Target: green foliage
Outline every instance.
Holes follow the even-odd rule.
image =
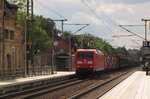
[[[141,51],[137,49],[130,49],[127,51],[131,54],[128,55],[137,61],[139,60],[141,55],[142,55],[142,51]]]
[[[104,52],[113,53],[114,53],[114,51],[115,49],[109,44],[104,40],[103,40],[100,38],[94,36],[94,35],[87,33],[85,34],[72,36],[71,40],[72,42],[72,48],[76,49],[74,50],[81,48],[91,49],[95,48],[93,49],[98,49]]]
[[[34,50],[41,50],[41,51],[49,47],[51,43],[51,39],[48,37],[51,37],[53,26],[54,28],[55,24],[50,18],[43,18],[43,16],[38,16],[34,15],[34,21],[30,20],[29,23],[29,30],[30,38],[33,41],[34,45]],[[25,27],[25,22],[26,12],[22,12],[24,11],[20,12],[18,22],[18,24],[24,27]],[[29,36],[27,35],[27,39],[30,39],[28,38]]]
[[[96,48],[97,49],[101,50],[103,52],[114,53],[114,48],[108,43],[104,40],[100,39],[97,39],[93,41],[92,46]]]
[[[118,47],[115,52],[122,55],[128,56],[129,54],[125,47]]]
[[[80,35],[73,35],[72,36],[71,31],[64,31],[62,35],[60,36],[64,39],[68,39],[68,41],[70,36],[71,38],[71,47],[75,49],[75,50],[83,48],[93,48],[98,49],[104,52],[113,53],[121,54],[124,55],[128,56],[137,57],[141,55],[141,52],[137,51],[134,51],[137,53],[131,53],[129,54],[125,47],[120,47],[116,49],[114,48],[108,43],[104,40],[100,38],[96,37],[93,35],[89,33],[84,34]],[[49,18],[45,18],[42,16],[34,15],[34,20],[36,21],[29,21],[30,24],[29,25],[30,38],[33,40],[34,44],[34,49],[37,50],[43,50],[50,46],[52,42],[50,38],[52,34],[53,27],[55,27],[55,22],[51,21],[53,20]],[[19,8],[18,11],[18,21],[17,23],[23,27],[25,27],[25,18],[27,14],[26,13],[26,4],[27,0],[8,0],[9,2],[13,4],[17,4]],[[54,33],[59,33],[62,31],[55,29]],[[33,28],[32,26],[33,24]]]
[[[55,26],[55,23],[51,20],[53,19],[47,18],[43,18],[43,16],[38,17],[41,18],[38,20],[42,20],[40,25],[42,29],[46,31],[48,34],[48,36],[50,36],[52,32],[52,30]],[[55,31],[55,33],[56,33],[56,32]]]
[[[34,15],[34,22],[33,20],[29,20],[29,36],[27,33],[27,39],[31,39],[33,42],[34,46],[34,50],[43,50],[50,46],[51,42],[51,39],[50,39],[52,32],[53,27],[55,27],[55,23],[49,18],[45,18],[42,16]],[[18,24],[23,27],[25,27],[25,21],[27,13],[26,12],[26,4],[27,0],[9,0],[10,3],[15,4],[19,7],[17,15],[18,15],[18,19],[17,24]],[[55,30],[55,34],[56,32],[57,31],[59,30]]]
[[[33,29],[34,28],[32,32],[33,34],[31,36],[32,39],[34,39],[35,45],[35,49],[38,50],[43,50],[49,47],[50,47],[51,43],[52,42],[50,38],[51,38],[52,32],[53,27],[55,27],[55,23],[49,18],[43,18],[43,16],[34,16],[34,20],[35,20],[33,24],[34,25]]]
[[[71,31],[64,31],[62,35],[60,36],[64,39],[69,39],[70,34],[71,36]]]
[[[23,10],[24,9],[25,10],[27,0],[7,0],[9,3],[17,5],[19,8],[19,10]]]
[[[18,15],[18,21],[17,22],[20,26],[25,27],[25,22],[26,12],[20,12]]]
[[[35,33],[36,37],[35,38],[37,39],[34,40],[35,44],[34,48],[36,49],[43,50],[45,48],[49,47],[51,42],[48,36],[46,31],[39,27],[36,27],[35,31],[36,35]]]

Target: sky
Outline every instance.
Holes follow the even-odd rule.
[[[34,14],[38,15],[42,15],[47,18],[51,18],[55,20],[58,19],[58,20],[63,19],[67,19],[68,21],[63,23],[78,24],[90,24],[90,25],[75,34],[80,34],[89,33],[94,35],[105,40],[109,43],[114,47],[124,47],[124,46],[128,49],[136,49],[141,48],[143,39],[137,36],[127,36],[121,37],[119,36],[126,35],[134,35],[123,29],[124,27],[125,28],[134,33],[144,38],[145,38],[145,25],[144,27],[145,22],[140,20],[143,19],[150,19],[150,0],[33,0],[34,2]],[[82,25],[78,26],[74,25],[64,25],[64,30],[68,31],[72,31],[72,33],[83,27]],[[150,34],[149,25],[149,21],[147,24],[147,32],[148,34],[147,39],[150,40],[149,32]],[[56,24],[57,28],[61,30],[61,24],[60,22],[56,22]],[[119,25],[124,25],[122,29]],[[126,25],[134,25],[132,26],[124,26]],[[141,26],[136,26],[136,25],[140,25]]]

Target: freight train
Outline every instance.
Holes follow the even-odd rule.
[[[100,73],[101,71],[112,70],[120,68],[126,68],[132,65],[133,65],[133,63],[132,59],[128,58],[128,57],[115,54],[110,54],[101,52],[100,50],[92,49],[78,49],[75,54],[75,66],[76,74],[77,76],[91,74]]]

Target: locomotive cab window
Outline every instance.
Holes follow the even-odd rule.
[[[79,52],[77,56],[78,59],[93,59],[94,56],[92,55],[94,55],[93,52]]]

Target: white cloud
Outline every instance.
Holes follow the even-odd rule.
[[[113,35],[108,28],[109,28],[115,33],[125,34],[128,33],[123,30],[119,30],[121,31],[117,32],[120,28],[116,25],[123,24],[123,25],[145,24],[141,20],[143,17],[150,16],[150,2],[140,3],[124,3],[120,1],[118,4],[117,2],[113,3],[114,2],[108,3],[107,2],[100,0],[84,0],[89,6],[97,15],[102,21],[106,23],[108,27],[104,26],[104,24],[95,16],[92,13],[81,1],[82,0],[35,0],[35,5],[34,10],[36,14],[41,14],[41,15],[55,19],[62,19],[48,9],[50,8],[51,8],[66,18],[70,19],[72,23],[86,23],[84,24],[90,23],[90,26],[92,26],[95,33],[98,33],[94,35],[96,35],[100,37],[104,37],[104,39],[109,38]],[[111,43],[116,42],[121,46],[126,45],[126,46],[133,45],[131,42],[131,39],[140,39],[136,37],[125,37],[120,39],[122,40],[118,42],[118,39],[116,39]],[[135,27],[133,28],[127,28],[130,30],[140,34],[140,35],[144,37],[144,27]],[[91,32],[89,28],[85,28]],[[115,22],[119,23],[115,25],[114,24]],[[48,10],[45,10],[45,6],[47,9]]]
[[[127,8],[129,12],[129,13],[134,14],[135,13],[132,8]]]
[[[80,23],[81,22],[90,24],[94,25],[98,25],[96,26],[101,25],[102,25],[101,21],[95,17],[86,13],[82,12],[76,12],[78,13],[74,13],[72,16],[71,20],[73,20],[73,22],[79,22]]]

